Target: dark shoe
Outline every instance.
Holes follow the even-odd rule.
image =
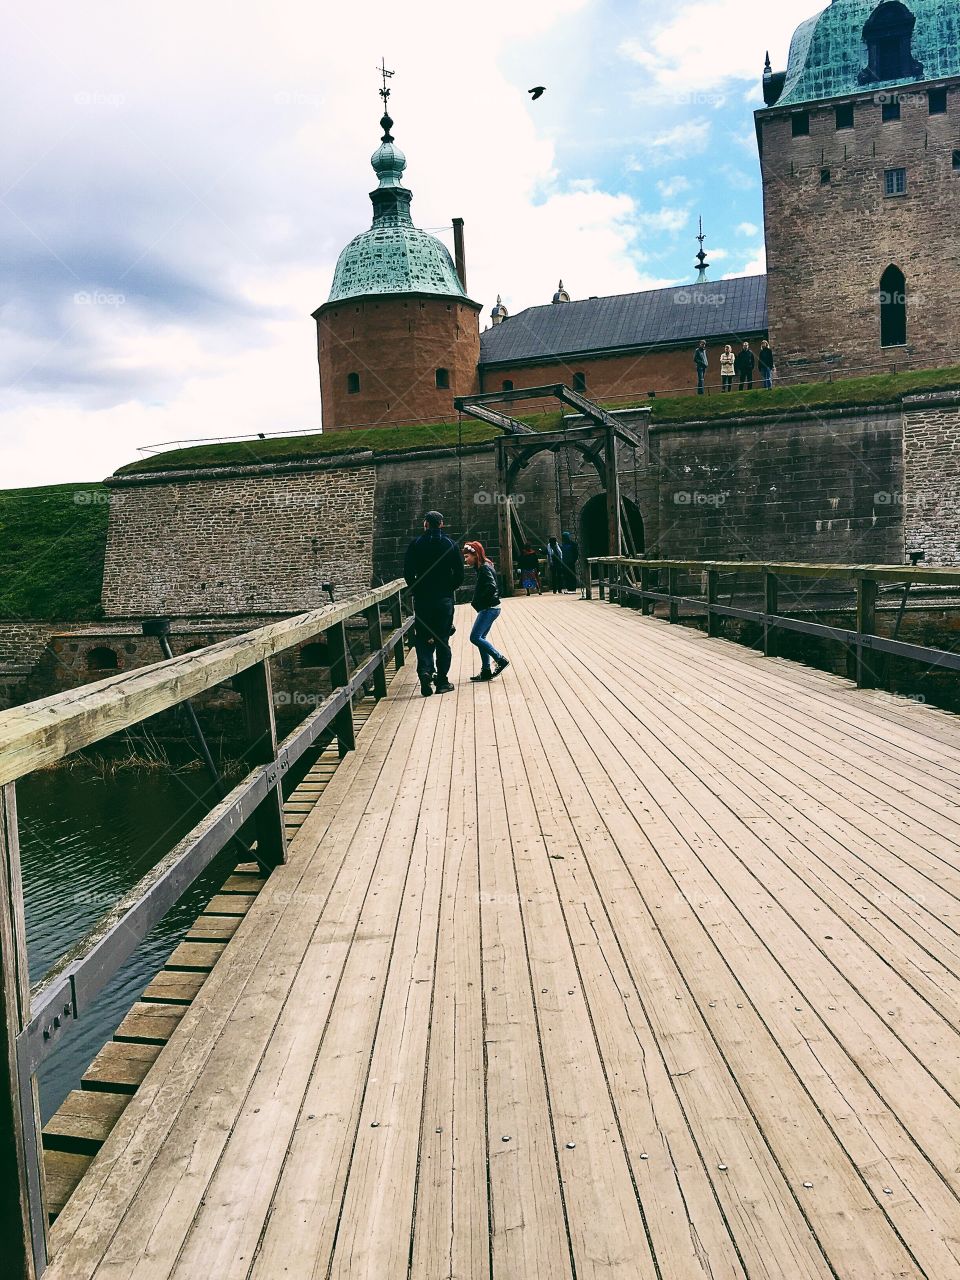
[[[420,677],[421,693],[423,697],[428,697],[432,695],[434,691],[431,677],[424,675]]]
[[[470,678],[472,682],[486,682],[493,679],[493,673],[488,669],[484,668],[479,674],[471,677]]]
[[[498,676],[510,665],[509,661],[505,658],[500,662],[496,663],[493,671],[490,677],[491,679]]]
[[[438,694],[454,691],[454,685],[446,678],[437,678],[435,684],[435,689]]]

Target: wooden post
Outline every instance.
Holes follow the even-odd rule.
[[[605,430],[605,452],[606,502],[608,527],[609,555],[618,556],[623,555],[622,523],[619,478],[617,466],[616,437],[612,427]]]
[[[0,1050],[0,1224],[5,1275],[11,1280],[34,1280],[46,1266],[46,1214],[43,1202],[42,1150],[35,1081],[21,1082],[17,1067],[16,1038],[29,1019],[30,987],[26,945],[15,792],[13,783],[0,788]]]
[[[253,765],[271,764],[277,757],[277,738],[270,667],[267,659],[241,673],[237,679],[242,696],[247,747],[244,758]],[[286,846],[282,786],[280,780],[258,807],[253,818],[256,836],[256,855],[258,863],[266,869],[286,863]]]
[[[585,563],[586,567],[585,580],[585,591],[587,600],[593,600],[593,577],[594,567],[590,560],[586,558]]]
[[[764,590],[765,604],[764,611],[766,615],[776,615],[779,611],[778,586],[778,578],[775,572],[764,570]],[[763,630],[764,653],[767,657],[776,656],[778,639],[776,626],[765,620]]]
[[[340,622],[329,629],[326,633],[330,663],[331,688],[336,689],[348,684],[349,679],[349,652],[347,644],[345,623]],[[355,740],[352,697],[332,722],[338,741],[339,754],[341,758],[355,748]]]
[[[720,575],[718,570],[707,570],[707,603],[708,607],[707,634],[712,637],[718,637],[721,633],[721,617],[713,611],[713,607],[719,602],[719,587]]]
[[[668,593],[671,598],[669,602],[669,622],[672,624],[678,623],[680,619],[680,607],[676,597],[680,595],[679,584],[679,570],[671,567],[668,571]]]
[[[506,597],[514,595],[511,504],[508,488],[508,476],[506,448],[503,439],[496,441],[496,490],[495,499],[497,503],[500,550],[500,590],[502,596]]]
[[[877,676],[873,663],[869,666],[860,637],[876,634],[876,619],[877,583],[873,579],[859,578],[857,582],[857,635],[856,658],[856,682],[859,688],[874,688],[877,683]]]
[[[601,561],[598,565],[598,596],[602,602],[606,597],[606,572],[607,566]]]
[[[369,635],[369,647],[372,654],[383,647],[383,641],[382,624],[379,604],[370,607],[366,611]],[[379,701],[387,696],[386,671],[385,658],[376,669],[373,676],[374,692],[375,699]]]
[[[398,591],[391,603],[391,622],[393,631],[397,631],[403,624],[402,594]],[[395,668],[398,672],[404,664],[405,658],[405,650],[403,638],[399,638],[394,648],[394,658]]]
[[[645,593],[650,590],[650,576],[651,572],[647,567],[642,567],[640,571],[640,582],[641,596],[640,607],[642,616],[647,617],[654,611],[653,606],[653,602],[648,599]]]

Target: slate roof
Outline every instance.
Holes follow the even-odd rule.
[[[603,352],[612,349],[631,349],[756,334],[767,330],[766,275],[762,275],[675,287],[529,308],[481,333],[481,364],[488,365]]]

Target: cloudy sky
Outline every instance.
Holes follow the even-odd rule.
[[[624,292],[691,279],[698,214],[703,213],[714,277],[763,270],[762,207],[753,123],[765,51],[782,70],[794,27],[823,5],[816,0],[676,0],[493,0],[468,8],[427,0],[408,7],[377,0],[351,6],[245,0],[169,0],[161,6],[101,0],[85,5],[38,0],[7,17],[0,180],[0,363],[0,488],[97,479],[137,456],[138,448],[171,441],[316,428],[321,418],[312,310],[326,299],[338,251],[370,222],[371,154],[378,141],[378,62],[395,69],[391,110],[414,196],[414,221],[452,244],[451,217],[466,219],[468,286],[487,314],[498,292],[512,313],[548,301],[561,275],[573,297]],[[543,83],[548,92],[534,105],[525,89]]]

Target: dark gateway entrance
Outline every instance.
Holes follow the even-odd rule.
[[[585,504],[580,514],[580,546],[583,559],[610,555],[606,495],[602,493],[596,495]],[[643,520],[639,509],[631,499],[621,497],[621,509],[624,521],[624,540],[632,554],[642,555],[645,549]]]

